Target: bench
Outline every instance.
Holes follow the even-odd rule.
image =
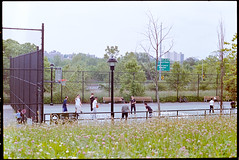
[[[103,97],[103,103],[110,102],[111,102],[111,97]],[[122,98],[124,97],[114,97],[114,103],[117,102],[122,102]]]
[[[220,99],[220,97],[218,96],[204,96],[204,102],[210,101],[211,99],[212,97],[214,101],[219,101]],[[216,99],[213,98],[216,97]]]
[[[228,96],[226,96],[225,100],[226,98],[226,101],[232,101],[232,98]]]
[[[78,113],[69,113],[65,112],[67,113],[51,113],[50,116],[50,124],[51,122],[58,123],[59,120],[62,120],[64,124],[66,121],[70,122],[74,121],[78,119]]]
[[[153,102],[152,98],[150,97],[134,97],[137,103],[139,101],[144,103],[145,102]]]

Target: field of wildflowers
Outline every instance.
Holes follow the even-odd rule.
[[[199,118],[183,118],[179,119],[161,118],[162,119],[154,118],[143,121],[117,121],[113,122],[109,121],[102,122],[96,121],[85,123],[79,122],[61,125],[49,125],[45,124],[39,125],[27,125],[7,127],[4,128],[4,158],[38,159],[63,158],[71,159],[94,158],[196,158],[219,157],[237,157],[237,116],[208,116]]]

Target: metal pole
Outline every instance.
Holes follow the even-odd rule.
[[[198,75],[198,85],[197,89],[198,87],[197,93],[198,101],[199,99],[199,73]]]
[[[113,105],[114,103],[113,99],[114,97],[113,90],[113,85],[114,81],[113,76],[114,71],[112,70],[114,70],[114,66],[111,66],[111,117],[113,121],[114,117],[114,112],[113,114],[114,110],[113,106],[114,107]]]
[[[203,80],[203,58],[202,60],[202,82]]]
[[[109,98],[110,96],[110,71],[109,73]]]
[[[44,88],[44,23],[42,23],[42,30],[41,28],[42,34],[42,60],[43,58],[42,63],[42,67],[41,65],[42,69],[42,80],[41,84],[42,82],[41,89],[42,89],[41,94],[41,102],[42,100],[41,104],[42,102],[41,109],[41,122],[43,122],[44,108],[44,90],[43,92]]]
[[[179,74],[177,74],[177,91],[176,89],[177,95],[177,102],[178,100],[178,91],[179,79]]]
[[[53,72],[52,74],[53,70],[53,67],[51,67],[51,101],[50,105],[52,106],[53,105],[52,98],[52,93],[53,83],[52,85],[53,77]]]
[[[38,118],[39,120],[39,92],[38,88],[39,74],[39,48],[37,45],[37,74],[36,75],[37,79],[36,84],[37,82],[36,88],[37,92],[36,90],[36,94],[37,108],[37,116],[35,116],[35,122],[39,123]]]
[[[82,104],[84,101],[84,71],[82,71]]]

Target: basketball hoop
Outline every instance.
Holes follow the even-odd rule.
[[[62,84],[64,87],[66,85],[66,81],[68,80],[65,79],[61,79],[57,81]]]

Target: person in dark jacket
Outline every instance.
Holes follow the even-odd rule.
[[[146,102],[144,103],[145,107],[149,113],[149,118],[153,117],[152,116],[152,113],[153,111],[151,107],[149,106],[148,105]]]
[[[67,104],[68,106],[67,102],[68,96],[66,96],[63,102],[63,107],[62,105],[63,111],[63,112],[67,112],[68,111],[67,108]]]
[[[93,111],[93,101],[95,100],[94,93],[91,93],[90,99],[90,103],[91,111]]]

